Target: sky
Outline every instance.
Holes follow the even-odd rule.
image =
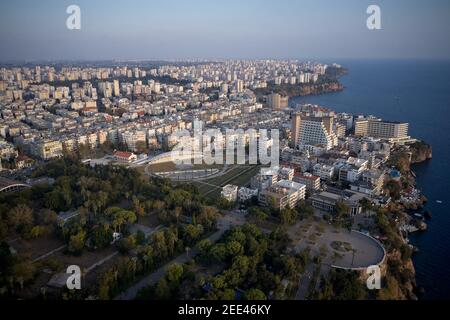
[[[0,61],[73,60],[158,60],[209,59],[425,59],[450,59],[450,1],[445,0],[215,0],[8,0],[0,0]],[[69,30],[66,26],[67,17],[66,8],[73,3],[81,8],[81,30]],[[368,5],[377,4],[381,10],[381,30],[369,30],[366,25]]]

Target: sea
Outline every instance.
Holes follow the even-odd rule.
[[[342,77],[341,81],[345,88],[342,92],[313,96],[291,98],[290,106],[300,103],[313,103],[342,112],[354,114],[376,115],[386,120],[408,122],[410,126],[410,135],[431,144],[433,148],[433,159],[413,166],[418,186],[429,200],[425,209],[432,211],[432,218],[428,223],[428,231],[410,235],[411,243],[421,250],[412,257],[416,271],[417,284],[426,291],[419,299],[430,300],[450,299],[450,60],[436,61],[414,60],[338,60],[336,62],[348,69],[348,75]]]

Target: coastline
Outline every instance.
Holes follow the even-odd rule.
[[[387,291],[391,294],[380,294],[380,299],[384,299],[419,300],[424,293],[424,288],[417,285],[417,281],[416,268],[413,260],[413,256],[419,249],[410,244],[409,238],[410,234],[404,232],[393,217],[390,222],[396,225],[396,233],[394,237],[397,241],[401,241],[401,245],[391,250],[387,250],[384,272],[385,278],[385,285],[389,288],[381,291]],[[387,213],[391,213],[391,216],[397,212],[403,217],[405,223],[410,223],[414,218],[413,214],[422,211],[428,200],[419,189],[417,185],[416,176],[414,172],[414,166],[431,160],[433,156],[433,150],[431,145],[421,140],[417,140],[417,142],[410,145],[404,155],[407,160],[396,164],[403,170],[407,184],[402,191],[413,188],[420,193],[420,197],[411,205],[405,205],[395,200]],[[418,227],[415,232],[420,233],[426,232],[426,223],[423,229]],[[427,215],[427,212],[422,212],[423,217]],[[389,277],[385,277],[388,273],[392,273]],[[326,96],[327,92],[320,94]],[[302,96],[296,96],[293,98],[304,97]],[[332,107],[331,104],[324,107]],[[410,249],[405,251],[406,246]]]
[[[290,84],[286,83],[277,85],[273,82],[269,82],[266,88],[255,89],[254,92],[256,96],[260,98],[271,93],[276,93],[290,98],[303,97],[315,95],[324,95],[324,94],[340,92],[345,89],[344,85],[340,82],[340,78],[348,74],[347,68],[330,66],[327,69],[325,74],[321,75],[316,83],[304,83]]]

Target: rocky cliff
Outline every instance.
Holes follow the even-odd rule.
[[[413,164],[423,162],[432,158],[432,146],[422,141],[419,141],[409,146],[412,154],[411,157],[411,163]]]

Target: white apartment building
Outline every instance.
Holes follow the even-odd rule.
[[[291,181],[286,180],[282,180],[259,193],[259,200],[260,204],[266,206],[270,205],[274,205],[277,209],[281,210],[285,208],[293,208],[297,205],[299,201],[304,200],[306,195],[306,186],[302,184]]]
[[[238,191],[238,186],[232,185],[227,185],[223,187],[221,193],[221,197],[225,198],[227,201],[231,202],[235,202],[237,201]]]
[[[287,180],[292,181],[294,176],[295,170],[292,168],[285,167],[281,167],[278,172],[278,176],[280,180]]]
[[[44,160],[48,160],[54,158],[62,156],[63,149],[62,147],[62,143],[59,141],[44,140],[42,141],[36,142],[34,146],[31,151],[33,155],[38,157]]]
[[[333,130],[333,117],[317,117],[305,116],[299,113],[296,113],[293,118],[291,131],[292,135],[292,141],[295,148],[301,148],[305,146],[318,146],[328,150],[329,150],[338,145],[338,139]]]
[[[293,181],[299,183],[306,185],[306,188],[309,193],[313,193],[319,191],[321,186],[320,182],[320,178],[319,176],[315,176],[309,173],[307,173],[301,174],[299,173],[294,175]]]
[[[320,179],[327,181],[332,179],[335,170],[333,166],[328,165],[324,164],[315,164],[313,168],[313,174],[316,176],[320,177]]]
[[[355,122],[355,136],[367,136],[376,138],[389,139],[407,139],[410,137],[408,136],[409,124],[407,123],[393,122],[387,121],[383,121],[379,119],[364,119],[357,119]]]
[[[253,197],[257,197],[258,195],[258,190],[256,189],[252,189],[244,187],[241,187],[238,191],[238,201],[242,203],[252,199]]]
[[[119,134],[119,140],[120,142],[125,144],[130,151],[135,152],[137,151],[137,147],[139,143],[145,143],[145,145],[147,140],[146,133],[146,132],[142,130],[143,131],[126,131]]]

